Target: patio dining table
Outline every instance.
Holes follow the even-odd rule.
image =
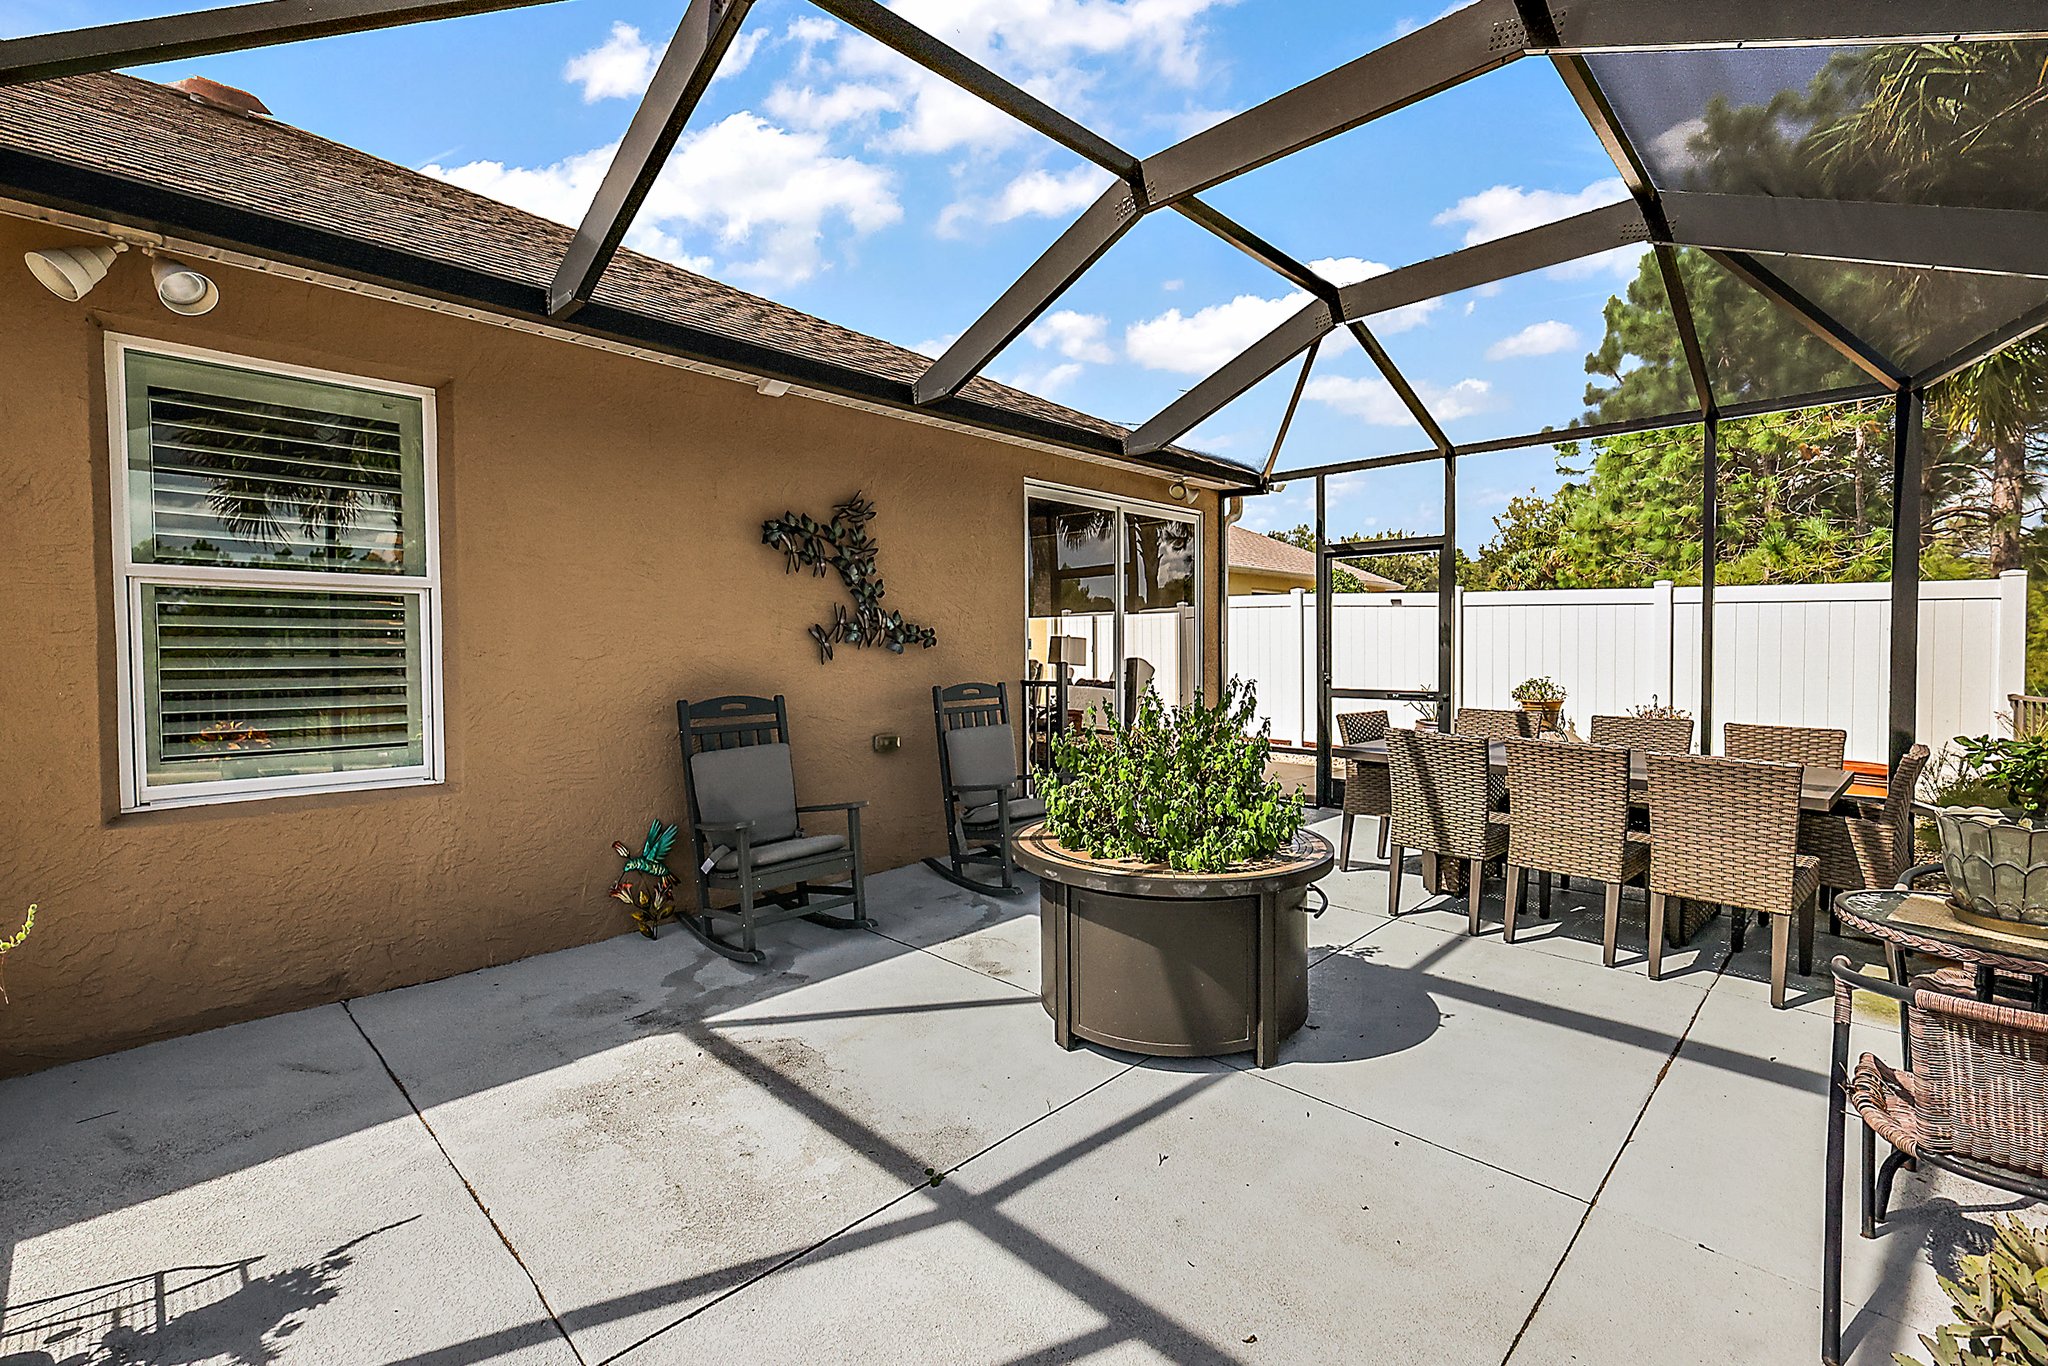
[[[1857,775],[1845,769],[1807,767],[1803,769],[1800,804],[1803,811],[1826,812],[1842,799]],[[1334,745],[1331,752],[1336,759],[1383,765],[1389,761],[1386,742],[1382,740],[1350,745]],[[1647,806],[1647,751],[1630,750],[1630,782],[1632,803]],[[1507,749],[1504,741],[1491,741],[1489,745],[1490,766],[1497,773],[1506,773]]]

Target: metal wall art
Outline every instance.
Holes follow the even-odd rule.
[[[836,606],[834,621],[809,627],[809,633],[819,646],[821,662],[831,661],[838,643],[863,648],[879,645],[899,655],[912,643],[929,649],[937,643],[934,630],[906,621],[900,612],[883,609],[884,585],[876,570],[878,547],[865,528],[875,514],[874,506],[858,492],[835,508],[831,524],[821,524],[808,515],[789,513],[763,524],[763,543],[784,552],[787,573],[808,567],[814,576],[824,576],[828,568],[836,569],[854,603],[851,615],[844,605]]]

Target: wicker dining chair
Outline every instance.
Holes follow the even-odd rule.
[[[1845,956],[1831,962],[1834,985],[1834,1032],[1830,1074],[1825,1184],[1821,1359],[1830,1366],[1841,1362],[1842,1196],[1846,1173],[1846,1126],[1851,1106],[1861,1122],[1860,1236],[1871,1239],[1887,1216],[1893,1180],[1902,1164],[1930,1165],[2034,1201],[2048,1200],[2048,1015],[1939,989],[1939,977],[1920,976],[1904,987],[1856,971]],[[1865,1052],[1852,1070],[1848,1061],[1854,992],[1866,991],[1895,1001],[1908,1019],[1912,1042],[1910,1071],[1897,1069]],[[1892,1149],[1880,1167],[1874,1158],[1878,1137]]]
[[[1660,978],[1667,902],[1673,898],[1726,906],[1731,912],[1731,937],[1738,952],[1748,912],[1761,912],[1772,921],[1771,1001],[1774,1007],[1784,1007],[1792,921],[1798,919],[1801,973],[1810,971],[1819,877],[1819,860],[1797,850],[1802,774],[1799,766],[1723,758],[1654,754],[1647,756],[1649,812],[1651,825],[1649,976]]]
[[[1731,723],[1724,724],[1724,756],[1731,758],[1823,768],[1842,769],[1845,758],[1847,733],[1841,729]]]
[[[1519,709],[1460,708],[1456,714],[1453,733],[1462,736],[1474,736],[1494,740],[1505,740],[1511,738],[1533,738],[1536,732],[1530,714]]]
[[[1650,861],[1650,846],[1645,837],[1630,838],[1630,754],[1626,748],[1513,739],[1507,741],[1508,845],[1505,902],[1505,940],[1513,943],[1518,905],[1525,875],[1532,871],[1593,879],[1606,883],[1603,953],[1606,966],[1615,966],[1621,886],[1644,878]]]
[[[1478,934],[1485,865],[1507,854],[1508,828],[1489,819],[1505,800],[1505,781],[1490,771],[1488,742],[1477,737],[1412,730],[1392,730],[1388,736],[1391,796],[1388,915],[1398,917],[1402,862],[1408,849],[1465,864],[1469,934]]]
[[[1350,761],[1346,765],[1338,868],[1349,872],[1354,822],[1361,815],[1379,820],[1378,851],[1380,859],[1386,860],[1392,802],[1391,786],[1388,765]],[[1389,713],[1384,710],[1342,713],[1337,718],[1344,745],[1355,745],[1386,739],[1389,729]]]
[[[1917,784],[1930,758],[1926,745],[1914,745],[1894,767],[1889,779],[1888,795],[1882,805],[1849,804],[1832,812],[1801,812],[1799,844],[1801,852],[1818,857],[1822,888],[1834,891],[1892,888],[1913,860],[1913,828],[1912,805]]]
[[[1646,752],[1691,753],[1695,722],[1689,717],[1661,717],[1622,715],[1593,715],[1590,721],[1590,741],[1595,744]]]

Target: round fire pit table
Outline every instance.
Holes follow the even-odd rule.
[[[1283,855],[1246,869],[1214,874],[1178,873],[1160,866],[1092,858],[1060,845],[1038,821],[1013,837],[1017,862],[1041,880],[1042,1002],[1054,1021],[1056,1042],[1070,1050],[1081,1040],[1152,1056],[1193,1057],[1253,1052],[1259,1068],[1276,1062],[1279,1044],[1302,1026],[1308,1014],[1307,888],[1335,866],[1331,844],[1306,830]]]

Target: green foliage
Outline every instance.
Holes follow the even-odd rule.
[[[2048,733],[2011,738],[1983,736],[1972,738],[1958,737],[1962,776],[2009,798],[2006,803],[2034,820],[2048,819]]]
[[[34,926],[38,908],[37,904],[31,904],[28,908],[25,921],[19,931],[4,940],[0,940],[0,955],[4,955],[18,949],[25,941]]]
[[[1436,593],[1438,586],[1439,562],[1436,554],[1416,553],[1378,557],[1367,562],[1370,572],[1398,583],[1403,590],[1421,593]],[[1363,581],[1355,574],[1340,565],[1332,565],[1332,592],[1351,593],[1368,591]],[[1288,531],[1270,533],[1274,538],[1313,552],[1316,547],[1314,528],[1304,525]],[[1331,542],[1400,539],[1413,534],[1402,529],[1368,535],[1330,536]],[[1465,582],[1465,571],[1471,561],[1460,551],[1456,556],[1460,584]]]
[[[1549,676],[1526,679],[1511,690],[1511,697],[1518,702],[1563,703],[1567,695],[1562,687]]]
[[[1052,772],[1040,775],[1049,828],[1061,844],[1094,857],[1162,865],[1181,872],[1215,873],[1268,859],[1290,846],[1304,820],[1301,798],[1267,775],[1270,725],[1258,723],[1254,688],[1233,677],[1218,704],[1168,707],[1149,689],[1128,726],[1087,727],[1054,742]]]
[[[1692,719],[1692,714],[1689,710],[1672,705],[1660,703],[1653,692],[1651,703],[1633,706],[1627,709],[1628,714],[1634,717],[1649,719]]]
[[[1941,1278],[1941,1286],[1954,1308],[1957,1321],[1941,1325],[1933,1336],[1920,1336],[1934,1366],[2048,1366],[2048,1231],[2031,1229],[2014,1216],[1994,1216],[1994,1245],[1987,1254],[1960,1258],[1962,1281]],[[1901,1354],[1894,1357],[1899,1366],[1926,1366],[1914,1358]]]

